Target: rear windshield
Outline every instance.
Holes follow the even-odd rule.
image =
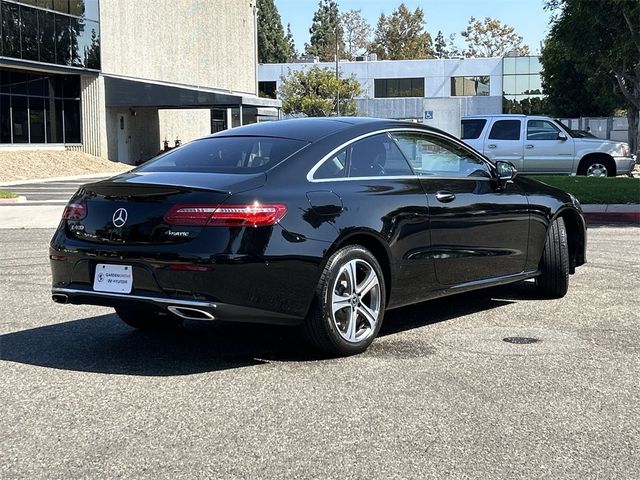
[[[288,139],[268,137],[212,137],[204,139],[197,140],[162,155],[142,165],[136,171],[159,172],[194,172],[244,174],[262,172],[266,171],[305,146],[306,142]]]
[[[467,120],[462,120],[461,125],[462,126],[461,139],[475,139],[479,138],[484,128],[487,121],[486,119],[465,119]]]

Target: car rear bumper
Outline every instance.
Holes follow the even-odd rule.
[[[287,320],[304,318],[309,309],[320,275],[320,267],[327,244],[323,242],[305,239],[291,242],[279,226],[260,229],[238,229],[234,237],[230,229],[212,228],[202,232],[195,240],[181,244],[171,245],[101,244],[70,238],[61,226],[53,237],[49,250],[52,270],[52,289],[68,296],[68,303],[114,306],[145,302],[160,306],[165,310],[172,300],[203,301],[205,310],[215,304],[217,310],[209,312],[216,318],[236,320],[261,321],[252,317],[259,313],[266,323],[279,323],[272,320],[280,317]],[[129,294],[111,294],[110,289],[95,288],[97,266],[101,264],[127,266],[131,267],[132,281]]]
[[[627,157],[615,156],[617,157],[613,157],[616,164],[616,173],[619,175],[624,175],[632,172],[636,164],[636,160],[635,156]]]
[[[123,294],[99,292],[81,288],[52,288],[52,298],[56,303],[83,304],[120,308],[144,307],[177,315],[183,318],[199,320],[214,320],[289,325],[297,325],[304,321],[302,317],[248,307],[208,301],[182,298],[170,296],[131,294]]]

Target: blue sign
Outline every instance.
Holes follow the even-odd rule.
[[[432,120],[433,118],[433,111],[430,111],[428,110],[424,112],[424,119],[427,120]]]

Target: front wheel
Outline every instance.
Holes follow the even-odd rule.
[[[342,356],[356,354],[365,351],[377,335],[382,324],[386,302],[386,293],[383,274],[376,258],[362,246],[355,245],[345,247],[339,250],[330,257],[321,276],[311,310],[303,326],[303,333],[313,347],[328,354]]]
[[[544,249],[540,264],[540,270],[541,274],[536,278],[536,286],[542,295],[549,298],[560,298],[565,296],[568,290],[569,278],[569,254],[566,228],[563,219],[560,217],[553,221],[548,230]]]
[[[182,320],[173,314],[161,312],[156,312],[140,308],[116,308],[116,313],[124,323],[136,329],[149,331],[153,331],[173,329],[178,327],[182,324]]]

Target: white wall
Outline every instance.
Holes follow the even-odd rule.
[[[490,96],[497,96],[502,97],[502,58],[483,58],[481,59],[451,59],[439,60],[435,59],[421,60],[346,62],[340,62],[339,66],[342,76],[349,76],[354,74],[363,87],[363,98],[374,98],[374,79],[393,78],[414,78],[421,77],[425,78],[425,97],[449,97],[451,93],[450,78],[454,76],[490,76]],[[316,66],[323,68],[335,69],[335,63],[325,62],[316,64],[302,63],[276,64],[260,64],[258,68],[259,81],[276,81],[279,88],[281,82],[281,77],[287,75],[289,70],[296,71],[303,70]]]
[[[174,146],[175,139],[179,138],[183,144],[195,139],[211,134],[211,111],[208,109],[173,109],[169,110],[159,110],[159,127],[160,141],[168,140],[170,146]]]
[[[424,124],[443,130],[456,136],[460,135],[460,119],[464,116],[483,114],[499,114],[502,110],[502,98],[495,96],[476,97],[442,97],[422,98],[360,99],[356,101],[360,115],[372,117],[387,118],[406,120],[417,120]],[[426,110],[432,112],[433,118],[429,120],[424,118]]]
[[[102,73],[106,74],[161,81],[211,88],[217,88],[256,95],[256,39],[254,14],[255,2],[251,0],[105,0],[100,2],[101,56]]]

